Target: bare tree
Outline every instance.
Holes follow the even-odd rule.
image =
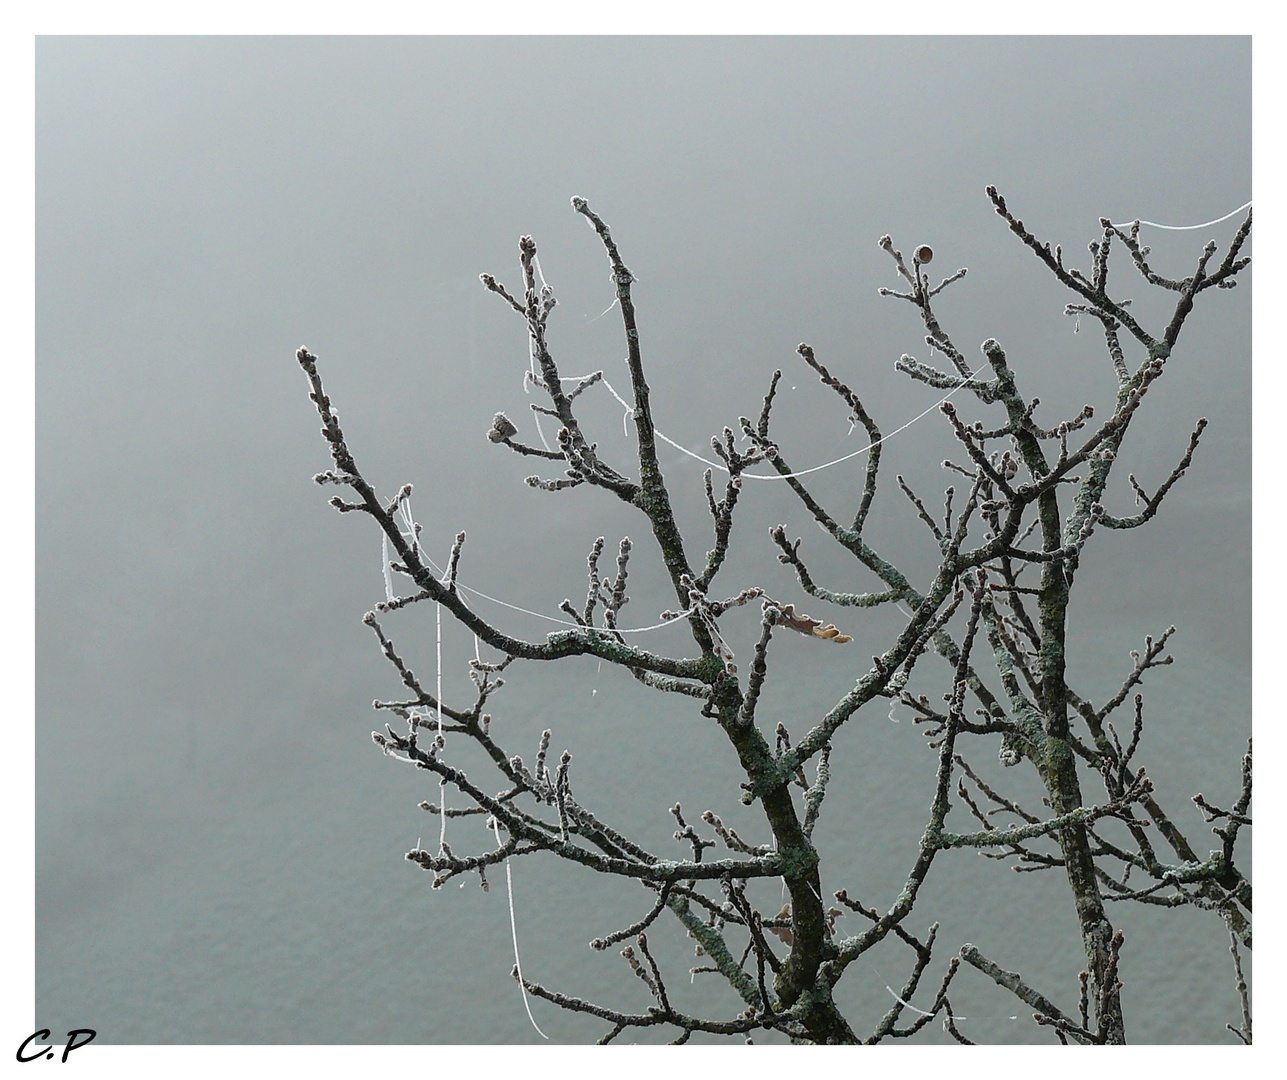
[[[962,478],[937,516],[900,476],[896,481],[941,554],[935,573],[916,585],[863,535],[880,481],[882,433],[856,393],[801,344],[798,355],[836,395],[870,442],[859,504],[842,518],[820,505],[770,432],[780,372],[774,373],[759,414],[712,438],[723,492],[707,470],[705,486],[714,539],[703,560],[692,561],[663,477],[628,269],[604,221],[579,197],[571,205],[595,228],[610,261],[625,337],[638,466],[615,468],[584,433],[575,413],[579,396],[604,380],[601,371],[579,381],[564,378],[546,340],[554,300],[530,237],[519,240],[523,285],[513,292],[486,273],[481,281],[524,321],[531,342],[531,379],[549,398],[537,411],[558,423],[557,448],[522,444],[514,423],[498,413],[487,438],[522,455],[561,465],[562,476],[526,480],[549,492],[588,484],[636,508],[646,518],[679,606],[660,618],[688,622],[695,656],[664,656],[631,643],[618,620],[628,598],[629,538],[619,542],[615,572],[602,570],[603,537],[590,550],[585,603],[561,605],[569,626],[539,642],[511,637],[474,611],[456,577],[465,537],[459,533],[445,569],[434,566],[419,543],[407,485],[390,500],[379,497],[355,462],[310,352],[298,351],[335,465],[314,480],[348,487],[356,500],[331,499],[340,512],[361,511],[376,520],[386,545],[386,599],[364,616],[408,693],[375,705],[401,721],[372,736],[382,750],[438,777],[442,796],[421,806],[444,817],[482,817],[496,843],[473,854],[419,847],[405,856],[433,874],[435,887],[461,874],[478,874],[536,851],[642,884],[652,899],[638,920],[591,943],[596,950],[627,942],[622,954],[655,1003],[635,1014],[568,996],[514,972],[525,992],[605,1021],[607,1042],[627,1029],[666,1026],[683,1042],[696,1031],[741,1037],[765,1028],[804,1042],[841,1043],[909,1038],[936,1020],[962,1043],[949,993],[963,962],[1014,993],[1061,1042],[1123,1043],[1123,936],[1110,917],[1114,902],[1195,907],[1215,912],[1228,926],[1244,1015],[1235,1035],[1250,1042],[1250,1010],[1237,947],[1251,948],[1251,886],[1237,865],[1237,841],[1250,822],[1251,747],[1243,758],[1241,794],[1228,810],[1194,797],[1221,844],[1201,859],[1137,761],[1145,720],[1139,686],[1150,669],[1166,663],[1171,628],[1147,640],[1116,695],[1097,705],[1067,683],[1065,646],[1069,599],[1083,548],[1103,529],[1127,530],[1147,525],[1190,464],[1206,423],[1199,419],[1170,476],[1151,494],[1130,476],[1139,512],[1115,517],[1101,502],[1134,416],[1159,378],[1200,295],[1236,284],[1252,222],[1250,211],[1221,260],[1209,242],[1189,275],[1171,280],[1154,271],[1138,230],[1103,220],[1085,272],[1065,265],[1062,249],[1037,239],[992,187],[986,194],[1011,231],[1073,296],[1066,313],[1098,320],[1117,387],[1113,413],[1095,425],[1091,408],[1043,427],[996,338],[982,342],[986,366],[975,370],[936,317],[933,299],[966,272],[930,284],[928,246],[905,258],[888,235],[879,240],[905,285],[881,293],[910,304],[949,371],[904,355],[896,366],[913,379],[987,407],[994,421],[966,420],[951,399],[938,406],[960,445],[962,460],[942,464]],[[551,661],[586,654],[625,668],[645,686],[693,699],[693,708],[720,725],[744,773],[740,801],[760,806],[774,842],[751,845],[708,810],[698,821],[672,807],[682,854],[649,852],[619,823],[607,823],[574,795],[569,752],[550,760],[551,731],[545,731],[531,766],[505,747],[485,708],[513,660]],[[851,638],[754,583],[725,597],[713,587],[726,559],[746,469],[758,464],[774,469],[825,532],[880,582],[874,592],[837,591],[815,583],[801,542],[777,525],[771,539],[808,598],[842,609],[899,605],[907,620],[846,693],[798,739],[758,709],[774,636],[788,630],[835,643]],[[875,698],[900,702],[917,714],[938,760],[923,834],[905,878],[870,889],[886,897],[877,908],[837,891],[833,907],[822,896],[814,831],[828,794],[830,744],[846,721]],[[920,939],[907,928],[924,884],[941,853],[977,849],[1024,868],[1065,874],[1085,953],[1076,1010],[1067,1012],[968,943],[950,957],[923,1008],[909,1005],[935,960],[937,923]],[[438,605],[500,657],[471,661],[476,700],[452,707],[407,666],[379,617],[424,600]],[[746,1007],[730,1016],[689,1015],[675,1008],[647,934],[667,909],[697,943],[700,972],[723,978]],[[856,961],[892,933],[911,950],[907,981],[874,1031],[863,1037],[840,1012],[832,991]],[[1107,289],[1113,244],[1122,246],[1149,285],[1175,294],[1174,312],[1161,332],[1148,331]],[[967,760],[966,745],[988,749],[1011,767],[1027,763],[1040,778],[1048,813],[1032,813],[982,778]],[[719,627],[726,611],[755,601],[762,625],[747,671],[739,672]],[[504,781],[500,792],[464,773],[448,749],[456,738],[480,747]],[[777,915],[759,910],[747,887],[764,878],[782,881],[790,900]],[[947,691],[938,699],[910,689],[911,678],[936,678],[920,660],[933,651],[942,658]],[[952,833],[944,824],[954,797],[977,821],[977,831]],[[862,930],[842,937],[836,920],[851,911],[865,920]],[[1113,717],[1125,704],[1130,732],[1119,736]]]

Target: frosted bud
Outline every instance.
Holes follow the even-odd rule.
[[[487,435],[488,439],[495,443],[500,443],[514,436],[518,430],[505,414],[498,413],[494,416],[491,428]]]

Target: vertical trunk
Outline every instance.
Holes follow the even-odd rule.
[[[1075,758],[1068,741],[1067,694],[1064,679],[1065,663],[1064,636],[1069,588],[1061,564],[1049,563],[1043,575],[1040,604],[1042,694],[1044,698],[1045,758],[1042,771],[1054,813],[1067,814],[1083,804]],[[1108,965],[1113,928],[1107,918],[1095,875],[1088,834],[1082,823],[1061,830],[1058,839],[1074,899],[1090,976],[1091,1001],[1105,1001],[1104,1014],[1098,1018],[1110,1044],[1126,1042],[1120,998],[1116,991],[1101,996]],[[1057,505],[1052,510],[1055,525],[1053,546],[1059,546]],[[1048,511],[1042,505],[1043,531]]]
[[[1044,710],[1043,723],[1045,735],[1044,760],[1038,763],[1055,814],[1066,814],[1083,805],[1076,760],[1068,740],[1065,633],[1070,580],[1061,560],[1044,564],[1038,601],[1041,644],[1039,667]],[[1095,874],[1089,839],[1085,826],[1077,823],[1062,830],[1057,836],[1073,896],[1090,978],[1091,999],[1097,1009],[1102,999],[1105,1013],[1098,1018],[1109,1043],[1126,1042],[1120,997],[1115,990],[1102,994],[1108,967],[1113,928],[1107,917]],[[1033,475],[1042,476],[1050,470],[1037,439],[1021,424],[1026,410],[999,344],[990,339],[983,348],[998,379],[999,395],[1007,408],[1021,455]],[[1053,489],[1039,496],[1038,509],[1045,552],[1055,550],[1064,545],[1057,494]]]
[[[783,875],[791,900],[792,948],[771,988],[781,1006],[791,1007],[807,995],[811,1004],[802,1021],[813,1042],[825,1044],[853,1044],[860,1042],[833,1002],[829,986],[817,979],[820,964],[837,953],[827,934],[825,909],[822,901],[817,851],[807,837],[793,803],[788,783],[783,783],[762,794],[761,802],[780,856],[786,864]],[[740,694],[723,703],[719,715],[721,724],[730,739],[748,776],[753,779],[773,768],[768,746],[755,726],[742,724],[739,716]]]

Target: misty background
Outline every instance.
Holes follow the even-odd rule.
[[[657,427],[707,457],[710,436],[758,409],[773,369],[784,369],[773,432],[797,470],[862,447],[843,406],[793,354],[804,340],[889,432],[942,396],[892,370],[904,351],[932,364],[914,308],[875,291],[901,285],[877,238],[935,249],[934,273],[971,268],[937,303],[941,322],[968,357],[995,335],[1044,424],[1113,401],[1114,379],[1097,324],[1062,315],[1069,296],[1005,228],[983,193],[994,182],[1026,225],[1083,267],[1101,215],[1187,225],[1219,216],[1251,198],[1251,39],[41,38],[36,49],[37,501],[36,1018],[54,1031],[89,1026],[112,1043],[533,1042],[516,985],[503,880],[435,890],[402,854],[439,828],[416,804],[438,796],[434,780],[380,756],[370,703],[402,689],[360,618],[383,594],[379,539],[369,519],[334,513],[310,477],[331,463],[294,349],[311,348],[360,466],[386,498],[410,481],[424,545],[441,564],[458,529],[467,531],[461,581],[536,612],[585,595],[585,555],[596,536],[636,540],[624,626],[650,625],[674,601],[643,518],[593,488],[550,494],[522,484],[534,466],[483,437],[498,409],[538,444],[521,378],[528,357],[523,321],[476,281],[481,270],[517,286],[517,237],[530,232],[557,297],[550,344],[566,376],[600,370],[625,391],[622,332],[603,247],[568,202],[580,194],[607,220],[630,268]],[[1071,606],[1069,682],[1097,703],[1117,690],[1145,636],[1175,623],[1174,664],[1146,676],[1142,764],[1199,852],[1214,845],[1189,796],[1229,805],[1251,725],[1251,289],[1206,292],[1134,423],[1105,501],[1110,514],[1134,513],[1128,471],[1151,491],[1172,471],[1198,415],[1211,422],[1190,470],[1146,528],[1097,534],[1084,555]],[[754,843],[769,839],[758,812],[738,803],[740,773],[725,737],[688,702],[643,689],[627,674],[582,657],[552,667],[518,663],[489,707],[504,747],[530,757],[544,726],[571,752],[578,798],[651,849],[680,856],[667,807],[714,811]],[[876,580],[820,532],[784,484],[746,483],[719,594],[757,585],[854,635],[852,646],[775,638],[760,721],[802,734],[843,694],[900,623],[897,612],[830,608],[803,595],[766,532],[783,521],[820,585],[864,591]],[[869,705],[836,735],[830,792],[817,833],[824,885],[885,909],[899,892],[927,815],[935,760],[906,710]],[[924,998],[966,940],[1072,1012],[1083,962],[1067,881],[961,852],[940,855],[908,927],[942,923]],[[1134,1042],[1228,1042],[1238,1008],[1224,927],[1211,912],[1112,907],[1122,929],[1127,1035]],[[513,866],[524,975],[562,992],[637,1011],[651,1002],[615,950],[595,954],[585,943],[644,914],[643,890],[538,856]],[[951,479],[938,463],[960,452],[934,413],[889,441],[867,537],[923,585],[937,553],[893,479],[900,472],[932,508]],[[1013,998],[966,970],[951,993],[965,1033],[978,1041],[1051,1042]],[[851,967],[838,992],[856,1031],[871,1031],[910,969],[907,948],[888,942]],[[663,919],[653,935],[678,1007],[730,1017],[742,1007],[721,984],[684,984],[692,943]],[[692,560],[711,545],[700,464],[663,445],[660,456]],[[1238,219],[1198,232],[1144,231],[1159,273],[1184,277],[1209,236],[1227,244]],[[610,463],[632,473],[620,407],[597,388],[583,396],[582,425]],[[433,680],[433,612],[409,609],[383,622],[424,680]],[[971,763],[1031,809],[1040,809],[1032,767],[1001,770],[993,741],[963,744]],[[811,476],[810,487],[836,515],[853,513],[865,458]],[[472,637],[444,620],[444,693],[467,704]],[[1152,329],[1169,310],[1116,249],[1111,279]],[[555,1041],[592,1041],[605,1026],[534,1000],[536,1020]],[[557,627],[479,600],[479,614],[531,640]],[[749,654],[759,615],[754,605],[724,620],[730,645]],[[648,634],[648,648],[683,656],[693,645],[681,626]],[[476,822],[448,823],[457,853],[492,845]],[[942,663],[926,657],[912,686],[935,695],[947,685]],[[966,420],[993,415],[958,394]]]

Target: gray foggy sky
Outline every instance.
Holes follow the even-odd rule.
[[[934,246],[935,269],[971,271],[942,298],[941,315],[969,356],[994,335],[1047,418],[1112,406],[1113,378],[1098,332],[1061,314],[1067,296],[994,215],[983,188],[994,182],[1027,224],[1083,264],[1100,216],[1182,224],[1215,218],[1251,198],[1251,54],[1249,38],[1016,39],[42,38],[36,48],[37,1005],[41,1026],[96,1026],[104,1042],[520,1042],[535,1038],[514,992],[504,895],[431,890],[401,854],[437,824],[415,808],[428,789],[370,746],[371,700],[398,690],[359,616],[384,594],[372,525],[335,514],[309,478],[330,463],[293,351],[311,348],[363,469],[385,495],[409,481],[431,553],[469,532],[461,578],[513,603],[545,613],[584,589],[584,554],[596,536],[637,538],[632,626],[674,603],[640,520],[586,489],[552,495],[522,485],[532,467],[483,438],[494,411],[505,410],[535,442],[521,377],[527,362],[523,323],[476,282],[480,270],[517,282],[517,237],[530,232],[559,300],[550,337],[566,375],[601,369],[624,390],[621,335],[602,247],[568,203],[580,194],[608,221],[632,271],[657,426],[692,450],[757,407],[774,367],[786,372],[774,430],[798,468],[855,450],[842,409],[793,356],[801,340],[858,392],[883,429],[901,426],[940,396],[892,370],[904,351],[929,361],[912,308],[875,292],[899,284],[876,238]],[[1108,510],[1133,513],[1127,470],[1151,490],[1171,471],[1199,414],[1211,423],[1194,463],[1151,529],[1097,538],[1076,591],[1073,669],[1100,698],[1117,685],[1142,637],[1176,623],[1175,664],[1150,685],[1149,773],[1179,806],[1200,789],[1217,802],[1231,791],[1251,717],[1251,281],[1206,295],[1133,431]],[[614,816],[664,838],[672,801],[735,812],[736,777],[726,749],[673,702],[656,703],[621,674],[576,661],[565,672],[520,667],[493,711],[520,733],[550,725]],[[917,732],[872,713],[844,728],[853,834],[830,833],[835,888],[894,881],[924,819],[926,755]],[[574,995],[625,1001],[628,970],[584,948],[585,939],[633,918],[640,900],[529,859],[516,867],[525,972]],[[1237,1009],[1219,927],[1185,912],[1135,921],[1140,937],[1136,1039],[1215,1042]],[[988,940],[1069,997],[1078,962],[1067,891],[975,860],[948,873],[940,898],[976,897],[979,913],[951,910],[951,940]],[[748,489],[725,584],[801,597],[767,541],[767,525],[785,521],[831,588],[866,588],[780,484]],[[923,576],[936,560],[892,479],[898,472],[937,505],[953,438],[933,414],[890,441],[871,535]],[[850,661],[801,652],[799,674],[777,692],[802,727],[853,684]],[[661,460],[692,549],[708,544],[700,466],[667,449]],[[630,461],[616,403],[587,395],[585,421],[611,461]],[[1183,276],[1209,234],[1149,233],[1162,272]],[[444,645],[446,694],[464,695],[470,640],[448,627]],[[861,481],[860,461],[818,474],[818,495],[844,508]],[[432,617],[410,615],[397,629],[417,663],[432,661]],[[559,1041],[593,1040],[598,1028],[546,1009],[537,1019]],[[879,612],[856,628],[858,656],[868,656],[897,621]],[[984,1041],[1045,1041],[1037,1029],[981,1028]],[[1137,308],[1156,325],[1167,306],[1132,282]],[[490,610],[506,629],[539,639],[541,623]],[[883,985],[855,989],[854,1008],[880,1014]],[[975,985],[981,1013],[1009,1007]],[[750,649],[750,615],[733,646]],[[1236,220],[1208,230],[1227,242]]]

